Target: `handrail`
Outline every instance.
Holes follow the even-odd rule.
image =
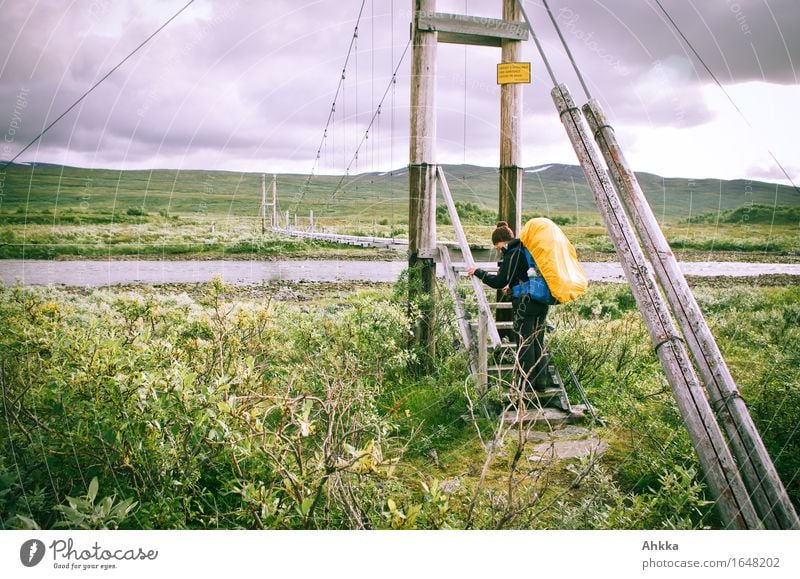
[[[274,228],[269,229],[273,232],[293,236],[337,243],[350,244],[367,244],[378,247],[387,246],[408,246],[408,240],[403,238],[392,238],[368,236],[364,236],[346,235],[313,231],[307,231],[294,229]]]
[[[474,267],[475,263],[461,223],[442,167],[437,165],[436,172],[451,221],[455,230],[456,237],[465,262],[468,267]],[[470,276],[479,311],[486,315],[488,322],[488,337],[492,347],[500,346],[501,341],[489,303],[480,280],[474,276]]]
[[[457,294],[456,288],[457,284],[457,275],[453,268],[449,248],[443,244],[439,244],[438,247],[446,281],[454,306],[457,318],[457,322],[465,348],[470,357],[470,368],[474,376],[477,375],[478,371],[473,355],[473,346],[465,311]]]

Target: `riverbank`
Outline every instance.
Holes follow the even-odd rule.
[[[24,285],[61,285],[73,287],[94,287],[139,284],[180,284],[203,283],[218,277],[232,285],[255,285],[272,282],[395,282],[408,264],[404,261],[352,261],[327,260],[260,261],[222,260],[186,261],[118,260],[100,261],[0,260],[0,282],[9,285],[20,283]],[[682,262],[680,266],[685,275],[695,277],[736,277],[787,276],[800,280],[800,264],[727,262]],[[606,262],[591,262],[582,264],[590,281],[625,282],[620,263]],[[484,267],[493,263],[485,262]]]

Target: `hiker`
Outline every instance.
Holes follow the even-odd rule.
[[[549,305],[532,300],[527,294],[520,298],[512,297],[513,326],[517,339],[519,361],[522,369],[524,390],[534,389],[538,391],[544,391],[548,385],[546,369],[547,360],[543,356],[546,321]],[[492,245],[504,255],[497,275],[493,275],[479,268],[472,267],[467,270],[468,275],[475,275],[487,285],[495,289],[502,290],[505,295],[511,294],[513,287],[528,280],[528,263],[521,250],[522,244],[505,221],[500,221],[491,237]]]

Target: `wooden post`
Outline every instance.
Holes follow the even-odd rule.
[[[488,351],[487,347],[488,331],[488,316],[482,309],[478,314],[478,328],[477,351],[478,362],[477,363],[478,369],[477,388],[478,392],[481,396],[486,393],[488,386]]]
[[[498,220],[506,221],[513,230],[515,235],[519,236],[522,225],[522,180],[524,172],[521,161],[522,84],[501,84],[500,115],[500,154]],[[520,61],[523,42],[516,40],[502,39],[501,44],[501,59],[503,63]],[[520,21],[521,15],[518,0],[502,0],[503,6],[502,17],[504,21]],[[513,312],[509,309],[497,309],[494,314],[496,322],[508,322],[513,320]],[[501,330],[501,335],[512,341],[516,336],[512,329]],[[495,297],[496,302],[508,301],[508,297],[501,291],[497,291]]]
[[[261,228],[262,236],[266,231],[266,179],[265,174],[262,174],[261,185],[262,194],[261,197],[261,206],[260,210],[261,218]]]
[[[761,525],[748,493],[698,380],[686,350],[656,284],[650,265],[641,250],[583,119],[566,86],[562,84],[555,87],[551,95],[592,190],[647,328],[698,456],[711,492],[716,500],[716,505],[726,528],[758,529]]]
[[[435,91],[437,32],[430,30],[421,30],[418,24],[418,17],[435,12],[435,0],[412,0],[413,13],[413,43],[410,85],[410,139],[409,162],[409,298],[410,302],[419,302],[421,306],[420,316],[414,332],[417,343],[426,350],[432,360],[435,353],[434,328],[436,230],[435,209],[436,192],[435,141],[436,129],[435,106]]]
[[[287,229],[288,230],[290,226],[290,215],[288,210],[286,210],[285,213],[285,220],[284,218],[285,229]]]
[[[272,226],[278,228],[277,200],[276,175],[273,175],[272,186],[272,220],[273,222]]]
[[[521,229],[522,183],[523,169],[521,165],[522,84],[501,84],[500,127],[499,207],[498,212],[499,219],[507,222],[517,236]],[[501,59],[503,63],[520,61],[522,44],[519,40],[502,39],[501,44]],[[521,20],[521,13],[518,0],[503,0],[503,20],[515,22]]]
[[[313,210],[310,210],[309,214],[310,230],[312,232],[314,232],[314,215]]]
[[[627,162],[616,138],[615,134],[598,102],[593,99],[582,108],[608,166],[626,210],[635,227],[647,256],[654,266],[655,273],[681,329],[712,403],[723,426],[757,511],[767,529],[800,529],[796,512],[768,454],[711,332],[633,171]]]

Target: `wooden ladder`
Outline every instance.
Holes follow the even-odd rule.
[[[477,382],[479,394],[483,397],[491,388],[507,388],[506,396],[510,405],[517,406],[514,398],[519,386],[520,371],[516,341],[513,336],[513,321],[496,321],[494,315],[497,310],[510,309],[510,302],[494,302],[489,300],[482,285],[475,286],[466,282],[468,278],[466,271],[468,267],[464,262],[453,262],[450,247],[440,243],[439,250],[444,274],[457,318],[460,337],[470,362],[470,369]],[[548,386],[544,391],[526,392],[521,400],[526,408],[549,408],[564,412],[564,421],[574,421],[583,417],[583,406],[570,404],[562,376],[545,346],[544,356],[547,360],[545,368]],[[489,337],[497,332],[498,341]],[[486,303],[486,310],[479,306],[480,302]],[[484,268],[488,271],[496,271],[496,267]],[[547,415],[554,418],[558,415],[551,412]]]
[[[494,319],[497,310],[511,308],[510,302],[490,301],[480,280],[466,273],[475,263],[458,215],[442,167],[437,167],[437,177],[456,235],[463,262],[454,262],[448,245],[438,244],[439,256],[448,289],[453,302],[460,336],[469,360],[471,371],[477,382],[479,395],[483,398],[490,388],[500,388],[509,387],[507,394],[509,405],[516,408],[515,416],[520,419],[520,412],[526,421],[569,422],[580,421],[583,417],[586,405],[571,405],[562,378],[546,348],[543,355],[547,357],[546,372],[548,388],[541,392],[528,392],[514,401],[514,391],[518,392],[520,374],[516,342],[513,336],[513,322],[499,322]],[[488,271],[497,271],[497,266],[483,268]]]

